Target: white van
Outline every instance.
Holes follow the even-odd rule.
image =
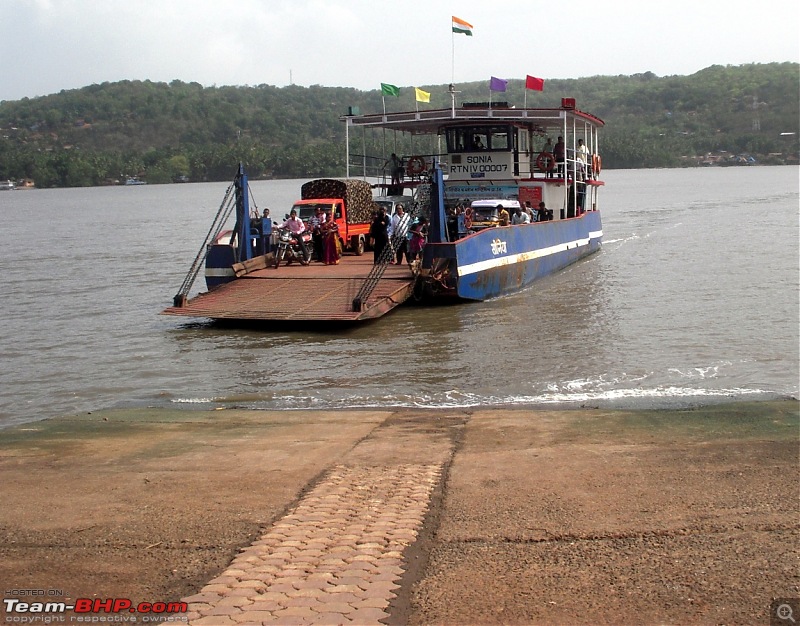
[[[503,206],[511,216],[521,204],[517,200],[497,199],[483,199],[474,201],[470,204],[471,216],[471,225],[468,227],[472,230],[481,230],[485,228],[499,226],[498,206]]]

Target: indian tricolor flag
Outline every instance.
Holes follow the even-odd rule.
[[[472,32],[473,26],[469,23],[455,16],[452,16],[452,32],[455,33],[464,34],[468,36],[472,36]]]

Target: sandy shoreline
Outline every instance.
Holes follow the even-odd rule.
[[[800,596],[798,500],[798,402],[780,401],[661,411],[546,410],[252,411],[115,410],[24,425],[4,430],[0,450],[0,534],[0,574],[5,598],[28,589],[61,591],[68,598],[131,598],[134,602],[178,600],[194,594],[227,567],[236,553],[255,539],[335,467],[389,467],[440,460],[444,470],[418,540],[406,550],[407,570],[389,612],[388,623],[767,623],[772,598]]]

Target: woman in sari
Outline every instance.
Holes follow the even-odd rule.
[[[341,244],[338,233],[338,225],[327,216],[322,226],[323,248],[323,261],[326,265],[339,264],[341,255]]]
[[[412,263],[418,256],[425,244],[428,230],[427,221],[425,218],[421,218],[419,222],[413,225],[411,229],[411,238],[408,244],[408,255],[409,263]]]

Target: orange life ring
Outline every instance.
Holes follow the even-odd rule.
[[[471,228],[472,224],[472,218],[473,212],[471,208],[467,208],[464,213],[464,225],[466,229],[467,229]]]
[[[413,156],[408,159],[406,168],[409,176],[413,176],[421,174],[422,172],[426,170],[426,163],[424,158],[420,156]]]
[[[536,159],[536,166],[539,171],[545,171],[549,172],[553,170],[555,166],[555,159],[552,153],[545,152],[540,152]]]
[[[595,176],[601,172],[602,164],[601,157],[597,154],[592,154],[592,169]]]

